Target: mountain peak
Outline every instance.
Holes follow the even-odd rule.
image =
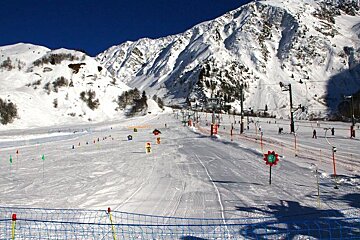
[[[306,107],[306,113],[297,113],[298,117],[325,116],[338,111],[337,107],[341,100],[341,94],[349,93],[360,89],[359,76],[354,67],[359,64],[360,55],[359,32],[359,1],[333,0],[306,0],[301,2],[293,0],[266,0],[250,2],[213,20],[201,23],[184,32],[170,37],[151,40],[143,39],[113,47],[98,55],[97,59],[103,63],[109,71],[131,86],[165,98],[167,104],[184,104],[186,98],[191,99],[203,107],[207,106],[208,99],[213,95],[227,101],[233,111],[239,112],[239,85],[245,84],[245,107],[261,112],[266,104],[269,109],[269,114],[284,117],[289,115],[288,96],[281,91],[279,82],[292,83],[294,102]],[[339,73],[346,78],[332,81]],[[348,80],[355,76],[356,81]],[[329,87],[330,83],[337,87]],[[331,89],[339,89],[337,93]]]

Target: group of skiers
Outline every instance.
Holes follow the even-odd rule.
[[[317,139],[316,130],[314,128],[313,133],[312,139],[313,138]],[[335,131],[334,127],[333,126],[331,129],[331,135],[333,135],[334,137]]]

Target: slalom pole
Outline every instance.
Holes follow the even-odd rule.
[[[325,132],[325,139],[330,146],[332,147],[332,152],[333,168],[333,172],[335,184],[335,189],[338,189],[337,182],[336,168],[335,159],[335,152],[337,151],[336,147],[332,145],[329,141],[326,136],[327,130],[331,129],[329,128],[324,128]]]
[[[16,214],[12,214],[12,235],[11,239],[14,240],[15,240],[15,236],[16,222]]]
[[[321,207],[320,202],[320,194],[319,179],[318,168],[316,165],[316,172],[317,186],[317,195],[318,205],[319,209]]]
[[[297,142],[296,133],[294,133],[294,152],[295,158],[297,155]]]
[[[116,240],[116,234],[112,218],[110,207],[108,207],[108,211],[109,217],[111,224],[113,236],[113,240]]]
[[[43,165],[42,163],[43,167],[43,183],[44,181],[44,163],[45,157],[43,153],[42,158]]]
[[[333,168],[334,174],[335,187],[333,188],[338,189],[337,182],[336,167],[335,161],[335,157],[336,147],[333,147],[332,150]]]
[[[13,160],[11,154],[9,159],[10,165],[10,177],[12,177],[12,164]]]
[[[16,158],[17,166],[17,170],[19,166],[17,165],[19,165],[18,158],[19,151],[17,149],[16,154]]]
[[[335,179],[337,175],[336,172],[335,155],[336,149],[334,146],[332,149],[332,153],[333,167],[333,172]]]

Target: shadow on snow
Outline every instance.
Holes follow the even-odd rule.
[[[270,237],[285,239],[296,239],[302,236],[306,236],[321,239],[345,239],[360,238],[360,225],[359,216],[353,217],[346,216],[343,212],[337,210],[319,209],[308,206],[303,206],[297,202],[281,200],[279,204],[271,204],[267,206],[268,210],[261,209],[256,207],[236,207],[236,210],[241,211],[266,214],[272,216],[271,220],[264,221],[259,223],[246,225],[245,227],[240,230],[240,234],[248,239],[266,239]],[[357,207],[360,196],[359,194],[348,194],[341,200],[349,201],[352,206]]]

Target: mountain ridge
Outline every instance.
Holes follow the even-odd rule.
[[[341,95],[354,93],[360,89],[360,81],[333,83],[340,86],[338,96],[328,96],[327,84],[330,78],[357,65],[360,59],[359,28],[359,1],[315,1],[309,0],[301,2],[290,0],[253,1],[212,20],[201,23],[182,33],[158,39],[144,39],[113,46],[96,57],[110,72],[129,85],[164,98],[167,104],[185,104],[186,97],[205,107],[211,95],[234,100],[229,103],[234,111],[239,112],[239,83],[245,84],[245,106],[259,112],[268,104],[270,114],[285,117],[289,117],[289,105],[288,95],[280,91],[279,81],[292,84],[295,107],[300,104],[306,107],[306,114],[295,109],[298,118],[324,117],[337,113],[337,107],[341,101]],[[357,77],[358,73],[349,72],[347,78]]]
[[[219,99],[234,113],[240,113],[240,88],[244,90],[244,110],[263,114],[285,118],[289,117],[289,94],[281,90],[280,83],[292,86],[293,110],[297,119],[328,118],[351,115],[349,100],[344,102],[344,95],[352,95],[355,102],[354,107],[355,115],[360,116],[358,104],[360,97],[360,24],[359,1],[343,0],[307,0],[298,4],[293,0],[268,0],[266,1],[254,1],[219,17],[196,25],[185,32],[156,39],[145,38],[113,46],[99,55],[95,59],[80,51],[64,49],[51,50],[45,47],[22,43],[0,47],[0,98],[5,102],[15,103],[18,108],[18,118],[11,124],[11,128],[35,127],[61,124],[96,122],[124,118],[124,111],[118,111],[118,100],[120,95],[131,87],[146,91],[150,99],[155,95],[162,97],[167,105],[183,106],[189,104],[203,108],[211,107],[211,98]],[[0,128],[9,128],[9,125],[1,125]]]

